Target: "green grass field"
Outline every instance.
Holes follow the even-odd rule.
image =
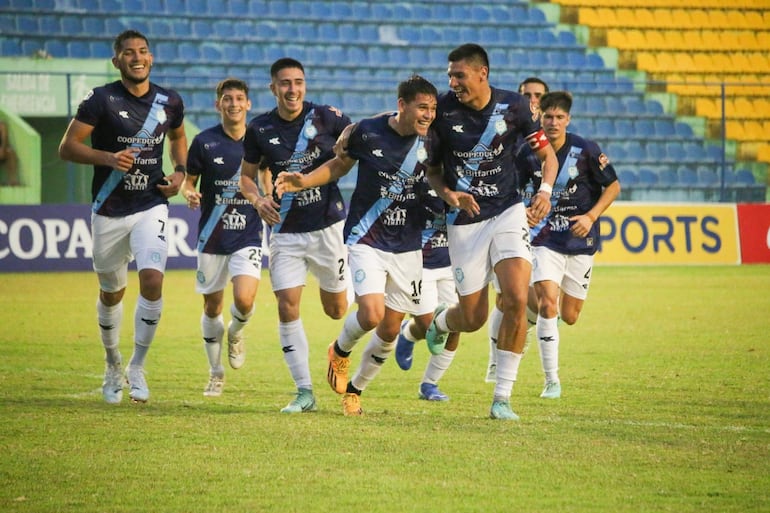
[[[343,418],[339,399],[325,383],[325,349],[342,324],[323,317],[314,284],[304,296],[303,317],[310,339],[318,412],[293,416],[278,413],[292,397],[293,387],[278,344],[275,304],[266,276],[262,283],[255,315],[247,331],[247,364],[239,371],[228,370],[224,395],[216,400],[201,396],[208,370],[199,331],[202,300],[194,291],[192,270],[167,273],[164,315],[146,365],[152,397],[146,405],[106,405],[100,395],[104,358],[95,323],[96,279],[92,273],[0,274],[0,323],[3,341],[0,362],[0,511],[7,512],[635,512],[769,512],[770,504],[770,266],[735,267],[600,267],[595,270],[590,296],[578,325],[562,328],[561,361],[562,399],[549,402],[538,398],[543,384],[536,344],[522,363],[512,402],[521,422],[491,421],[488,416],[493,385],[483,382],[487,356],[486,330],[464,335],[454,364],[441,383],[451,401],[437,404],[417,400],[417,390],[428,355],[425,345],[417,348],[413,370],[404,373],[390,360],[363,396],[364,418]],[[126,300],[121,348],[128,359],[137,284],[133,272]],[[364,343],[352,355],[355,368]]]

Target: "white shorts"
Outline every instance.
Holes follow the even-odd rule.
[[[566,255],[542,246],[533,247],[533,253],[535,260],[532,273],[532,282],[551,281],[557,283],[563,292],[577,299],[583,300],[587,298],[594,257],[593,255]]]
[[[418,315],[428,314],[433,312],[439,303],[452,304],[457,303],[458,299],[453,275],[451,266],[435,269],[423,269],[422,274],[422,281],[420,305]]]
[[[395,254],[382,251],[363,244],[354,244],[348,248],[350,269],[353,277],[353,287],[357,296],[361,296],[374,293],[385,294],[385,305],[394,311],[416,315],[421,312],[420,287],[420,282],[422,278],[422,254],[421,250]]]
[[[305,286],[308,270],[317,278],[321,290],[334,293],[345,291],[349,287],[350,280],[347,265],[347,250],[342,235],[344,220],[322,230],[300,233],[271,233],[269,247],[270,251],[269,264],[270,274],[273,291]]]
[[[512,258],[523,258],[531,263],[532,259],[528,227],[523,203],[518,203],[495,217],[479,222],[466,225],[448,225],[449,252],[458,294],[464,296],[478,291],[490,283],[494,275],[494,267],[501,260]]]
[[[196,292],[202,294],[211,294],[222,290],[226,287],[229,277],[245,275],[250,276],[259,280],[261,276],[262,260],[262,247],[252,246],[241,249],[230,255],[199,253],[197,259]]]
[[[91,221],[93,245],[93,269],[99,276],[100,288],[106,292],[117,292],[127,286],[127,271],[129,262],[136,260],[136,270],[151,269],[165,272],[167,257],[167,238],[165,230],[168,224],[168,205],[162,204],[148,210],[122,217],[109,217],[92,213]]]

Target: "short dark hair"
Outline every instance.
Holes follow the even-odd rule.
[[[564,91],[555,91],[543,95],[540,100],[540,109],[542,113],[551,108],[559,108],[570,114],[573,101],[571,93]]]
[[[301,70],[304,75],[305,71],[301,62],[295,59],[287,57],[277,59],[271,66],[270,71],[271,78],[273,78],[282,70],[288,68],[296,68]]]
[[[149,48],[149,41],[146,36],[137,30],[130,29],[122,32],[115,37],[113,44],[114,55],[117,56],[122,49],[124,42],[129,39],[143,39]]]
[[[472,61],[489,69],[489,59],[486,50],[480,45],[473,43],[466,43],[451,51],[448,56],[448,62],[454,62],[464,60]]]
[[[549,93],[549,88],[546,82],[541,79],[537,77],[528,77],[522,81],[519,85],[518,92],[521,93],[523,88],[526,84],[533,83],[538,83],[544,86],[545,93]]]
[[[438,97],[438,92],[436,87],[431,82],[419,75],[415,74],[398,84],[398,97],[408,103],[414,100],[418,94],[426,94],[434,97]]]
[[[216,95],[217,99],[221,98],[224,90],[229,89],[235,89],[240,90],[244,92],[247,98],[249,93],[249,88],[246,82],[242,80],[235,78],[229,77],[219,82],[216,88]]]

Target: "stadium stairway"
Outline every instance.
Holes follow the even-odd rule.
[[[3,56],[30,56],[41,50],[54,57],[109,59],[113,35],[132,27],[149,36],[156,59],[154,81],[176,88],[185,99],[188,118],[201,127],[218,121],[212,107],[214,84],[226,76],[237,76],[252,84],[253,113],[274,108],[274,99],[265,86],[270,63],[281,56],[293,56],[305,64],[309,81],[309,99],[339,106],[355,120],[393,107],[396,84],[414,71],[434,81],[440,90],[445,83],[446,54],[461,41],[478,41],[490,52],[492,84],[514,89],[523,78],[534,75],[545,79],[553,89],[568,89],[575,95],[572,128],[597,140],[618,164],[641,179],[623,190],[623,199],[635,199],[634,189],[650,192],[656,186],[670,187],[659,175],[656,185],[648,173],[662,174],[675,165],[689,166],[694,171],[711,166],[716,173],[722,162],[721,147],[690,123],[676,117],[677,111],[665,95],[652,94],[630,74],[616,70],[614,54],[592,49],[582,27],[559,22],[569,17],[569,8],[546,3],[442,0],[405,2],[333,1],[159,0],[124,3],[116,0],[11,0],[0,8],[0,48]],[[764,190],[745,188],[731,192],[731,197],[764,199]],[[727,183],[737,183],[734,170],[740,167],[729,154],[726,160]],[[701,199],[714,197],[699,190]]]

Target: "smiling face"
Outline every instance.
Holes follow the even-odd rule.
[[[220,113],[224,124],[233,124],[233,125],[245,123],[246,117],[248,112],[251,107],[251,103],[245,91],[237,88],[227,88],[222,91],[221,95],[216,101],[216,108]]]
[[[139,38],[128,38],[123,41],[116,55],[112,58],[112,62],[115,68],[119,70],[123,81],[132,84],[141,84],[148,81],[153,61],[153,57],[150,51],[146,40]]]
[[[448,67],[449,88],[454,92],[459,102],[476,110],[480,110],[484,108],[492,95],[488,81],[488,68],[475,61],[464,59],[455,61],[450,61]]]
[[[300,69],[295,67],[286,67],[277,72],[271,81],[270,88],[277,101],[278,114],[281,118],[291,121],[301,114],[306,91],[306,85],[304,72]]]
[[[426,136],[429,128],[436,116],[437,102],[436,96],[423,93],[417,93],[412,101],[406,102],[403,98],[399,98],[398,130],[402,135],[415,134],[422,136]]]

